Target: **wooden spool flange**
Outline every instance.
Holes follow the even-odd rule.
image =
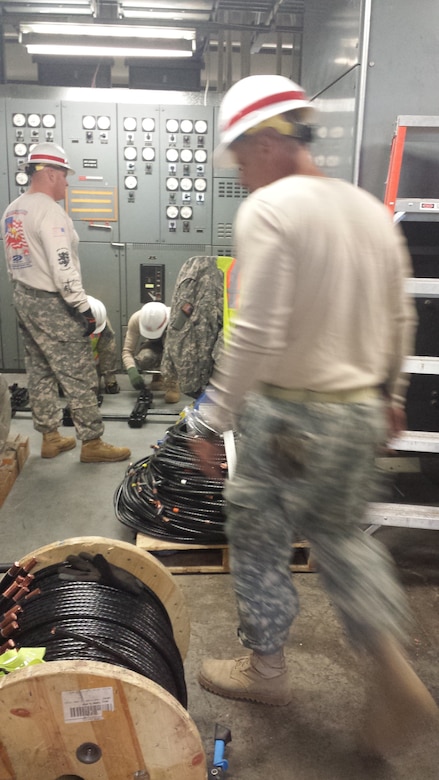
[[[111,664],[80,660],[50,662],[25,668],[5,676],[0,683],[0,780],[206,780],[207,774],[205,754],[198,731],[189,714],[171,694],[154,682],[136,673]],[[124,542],[96,537],[82,537],[52,544],[34,551],[21,560],[22,564],[35,556],[38,562],[33,571],[64,560],[69,555],[85,551],[102,554],[110,561],[135,575],[155,592],[168,611],[174,630],[176,642],[184,658],[189,639],[189,621],[182,596],[171,575],[154,557]]]

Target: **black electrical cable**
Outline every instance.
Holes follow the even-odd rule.
[[[224,527],[225,517],[225,502],[223,496],[224,479],[205,478],[199,467],[199,461],[188,445],[192,438],[183,419],[171,428],[153,454],[132,464],[114,495],[114,508],[117,519],[134,530],[157,538],[190,544],[194,543],[206,545],[226,543]],[[222,439],[218,436],[216,464],[223,464],[226,460]]]
[[[154,592],[142,583],[139,590],[135,592],[97,581],[63,580],[60,574],[73,571],[67,563],[51,565],[36,572],[27,596],[6,606],[15,613],[5,621],[4,635],[13,640],[16,647],[46,647],[45,661],[82,659],[107,662],[136,672],[152,680],[165,689],[186,708],[187,696],[182,659],[174,639],[172,625],[165,607]],[[74,571],[78,577],[88,576],[89,572]],[[131,575],[118,569],[124,573],[129,586]],[[137,587],[139,581],[133,578]]]

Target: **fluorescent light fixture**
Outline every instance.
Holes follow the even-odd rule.
[[[25,45],[29,54],[85,56],[117,57],[164,57],[168,58],[191,57],[195,50],[196,36],[195,30],[161,27],[141,27],[121,25],[84,25],[56,23],[25,23],[20,25],[20,42]]]
[[[103,37],[107,39],[128,39],[132,38],[141,39],[163,39],[195,41],[196,35],[195,30],[170,27],[142,27],[123,25],[98,25],[90,24],[82,25],[72,24],[36,22],[20,24],[20,35],[34,34],[43,35],[82,36],[86,36],[96,38]]]
[[[99,45],[99,46],[83,44],[74,45],[69,43],[61,44],[48,43],[46,44],[31,44],[27,45],[27,50],[29,54],[69,56],[80,56],[85,57],[89,56],[104,57],[149,58],[188,58],[192,56],[192,50],[185,50],[181,48],[174,49],[152,48],[145,46],[139,48],[127,46]]]
[[[68,12],[68,15],[79,15],[83,16],[88,15],[92,16],[93,13],[91,7],[79,6],[61,6],[57,0],[58,4],[57,6],[53,5],[40,6],[33,8],[26,3],[17,3],[13,5],[3,7],[4,12],[9,13],[25,13],[29,15],[29,13],[36,14],[61,14],[65,16]]]

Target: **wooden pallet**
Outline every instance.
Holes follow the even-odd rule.
[[[227,545],[213,545],[207,546],[192,544],[191,545],[156,539],[143,534],[137,534],[135,545],[158,557],[163,565],[172,573],[179,574],[198,574],[230,573],[229,556],[229,550]],[[292,552],[290,568],[292,572],[316,572],[316,567],[311,555],[311,551],[308,542],[302,541],[292,545]]]
[[[29,455],[29,438],[20,435],[8,438],[3,451],[0,457],[0,507],[2,506],[14,484],[17,477],[21,471]]]

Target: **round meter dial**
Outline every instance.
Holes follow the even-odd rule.
[[[123,121],[123,129],[126,131],[131,132],[136,130],[137,128],[137,122],[136,118],[132,117],[125,117]]]
[[[166,131],[169,133],[174,133],[178,132],[179,126],[179,122],[175,119],[168,119],[166,122]]]
[[[12,117],[12,122],[13,126],[18,127],[23,127],[26,123],[26,118],[24,114],[22,113],[14,113]]]
[[[198,134],[205,134],[207,131],[207,121],[203,120],[196,120],[194,126],[195,132]]]
[[[34,128],[39,127],[41,123],[41,119],[40,115],[34,113],[30,113],[27,118],[27,122],[28,126]]]
[[[42,123],[43,127],[47,128],[51,128],[55,127],[56,122],[56,118],[55,115],[51,114],[44,114],[42,118]]]
[[[180,215],[182,219],[187,220],[192,218],[193,211],[191,206],[185,205],[180,208]]]
[[[203,192],[206,190],[207,186],[207,182],[206,180],[201,178],[197,178],[194,182],[194,189],[198,192]]]
[[[17,185],[20,186],[26,186],[28,183],[28,176],[24,171],[20,171],[15,174],[15,180]]]
[[[176,162],[178,159],[178,153],[177,149],[173,148],[168,148],[166,151],[166,160],[169,162]]]
[[[168,191],[174,191],[178,189],[178,179],[174,177],[169,177],[166,182],[166,186]]]
[[[99,116],[97,120],[97,127],[101,130],[106,130],[110,129],[111,125],[111,120],[109,116]]]
[[[14,155],[18,157],[23,157],[27,154],[27,149],[26,144],[22,143],[16,143],[14,146]]]
[[[83,116],[82,123],[83,128],[87,130],[95,129],[96,125],[96,119],[94,116],[90,115],[85,115],[87,116]]]
[[[194,158],[197,163],[205,163],[207,160],[207,154],[206,150],[202,149],[196,149],[194,153]]]
[[[128,190],[133,190],[137,188],[137,177],[132,175],[130,175],[125,177],[125,182],[124,180],[125,188]]]
[[[191,190],[192,189],[193,183],[191,179],[189,178],[185,177],[180,180],[180,186],[181,190],[186,191],[186,192]]]
[[[181,132],[187,134],[187,133],[191,133],[193,130],[193,124],[192,120],[186,119],[185,119],[180,122],[180,128]]]
[[[128,146],[124,148],[124,159],[132,161],[137,159],[137,149],[132,146]]]
[[[154,160],[155,158],[155,149],[151,147],[144,147],[142,150],[142,159],[149,162]]]
[[[169,205],[166,210],[166,215],[168,219],[175,220],[178,216],[178,210],[177,206],[171,205]]]
[[[145,132],[150,132],[154,131],[155,127],[155,120],[152,118],[147,117],[142,119],[142,130]]]
[[[180,153],[180,158],[182,162],[187,163],[191,162],[193,158],[193,153],[191,149],[182,149]]]

